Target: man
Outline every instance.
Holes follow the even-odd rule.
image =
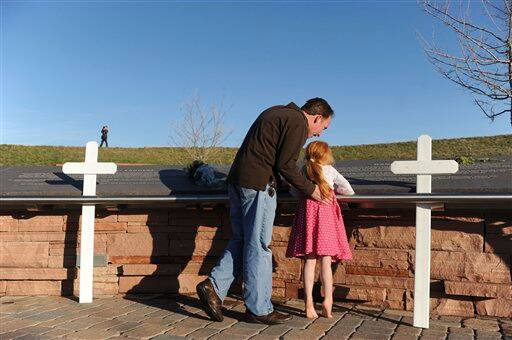
[[[197,285],[196,290],[206,312],[214,321],[222,321],[222,303],[234,279],[242,274],[244,285],[244,297],[246,308],[246,321],[255,323],[272,324],[279,324],[291,319],[291,316],[275,311],[271,302],[272,286],[272,254],[269,246],[271,239],[276,206],[276,180],[280,174],[292,185],[307,196],[323,201],[319,188],[302,174],[296,164],[300,151],[309,137],[318,136],[329,126],[333,111],[327,102],[319,97],[308,100],[300,109],[294,102],[284,106],[274,106],[261,113],[249,130],[236,156],[228,175],[228,190],[230,202],[230,213],[233,235],[218,263],[207,279]]]
[[[103,143],[105,143],[107,148],[108,148],[108,126],[103,126],[101,132],[101,142],[100,147],[104,146],[103,145]]]

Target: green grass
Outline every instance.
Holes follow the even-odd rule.
[[[476,159],[508,155],[512,155],[512,135],[497,135],[499,136],[465,138],[438,140],[433,140],[433,159],[453,159],[464,156]],[[0,145],[0,166],[45,165],[54,165],[66,162],[81,162],[84,158],[84,147],[42,146],[5,145]],[[105,162],[138,164],[185,165],[193,160],[184,149],[168,147],[119,148],[101,148],[99,152],[99,160]],[[383,160],[416,159],[416,141],[406,142],[368,145],[346,146],[331,146],[335,160],[356,159],[376,159]],[[233,161],[237,148],[218,148],[215,157],[209,161],[213,164],[229,164]]]

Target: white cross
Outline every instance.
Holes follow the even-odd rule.
[[[81,236],[80,269],[79,296],[79,303],[91,303],[93,299],[93,267],[94,245],[94,228],[95,208],[95,204],[83,204],[82,209]],[[81,163],[75,162],[68,162],[63,164],[63,174],[84,174],[83,187],[83,196],[96,196],[96,180],[97,174],[115,174],[118,166],[114,163],[97,163],[98,149],[98,144],[93,141],[86,143],[86,149],[85,162]]]
[[[414,292],[414,314],[413,323],[415,327],[429,328],[429,307],[430,285],[430,253],[431,231],[431,210],[432,206],[429,204],[416,204],[416,236],[415,259]],[[427,135],[422,135],[418,138],[417,149],[417,161],[396,161],[391,164],[391,171],[395,174],[417,174],[417,182],[416,189],[417,193],[431,193],[431,174],[450,174],[458,172],[458,163],[453,160],[431,160],[432,155],[431,146],[431,138]]]

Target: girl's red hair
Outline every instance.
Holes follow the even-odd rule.
[[[327,143],[322,141],[313,141],[307,145],[305,153],[305,164],[306,174],[309,179],[318,185],[323,198],[329,197],[331,189],[323,176],[322,165],[329,165],[333,163],[333,158],[332,153]]]

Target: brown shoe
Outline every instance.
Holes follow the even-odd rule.
[[[257,323],[271,325],[281,324],[292,319],[291,315],[278,312],[274,310],[274,311],[266,315],[260,316],[255,315],[246,308],[246,322],[251,323]]]
[[[207,315],[215,321],[222,321],[223,317],[221,309],[222,305],[222,302],[215,291],[213,286],[209,278],[196,285],[196,291],[202,303],[203,308]]]

